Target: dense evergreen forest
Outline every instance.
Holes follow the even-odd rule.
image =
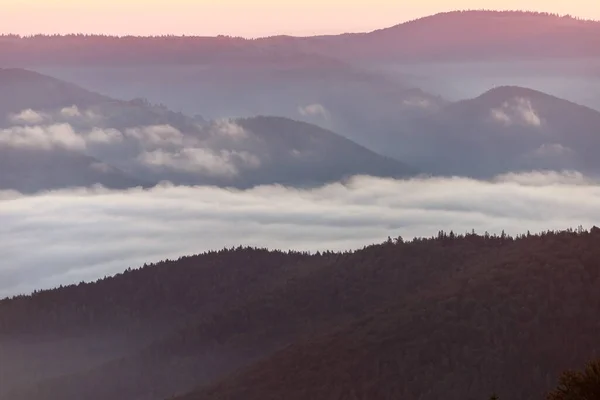
[[[91,283],[84,283],[0,301],[0,399],[168,399],[347,399],[488,399],[493,392],[500,399],[596,399],[598,392],[600,365],[587,363],[600,357],[598,334],[600,330],[600,231],[599,227],[517,236],[443,232],[434,237],[406,241],[399,237],[355,251],[313,254],[238,247],[149,265]]]

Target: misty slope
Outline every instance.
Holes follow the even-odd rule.
[[[401,124],[403,119],[427,114],[446,103],[443,99],[405,84],[345,63],[325,63],[312,65],[279,63],[248,67],[233,60],[223,65],[213,65],[208,57],[206,61],[188,65],[147,65],[120,67],[97,65],[82,67],[57,66],[36,68],[37,70],[75,82],[118,98],[144,97],[190,115],[199,113],[208,118],[237,117],[252,117],[258,115],[276,115],[304,121],[341,133],[360,144],[370,147],[378,132],[391,126]]]
[[[262,169],[256,172],[256,178],[250,175],[249,180],[257,179],[255,183],[265,183],[269,181],[287,184],[301,183],[306,184],[315,184],[335,181],[359,174],[400,178],[410,176],[416,172],[412,168],[393,159],[384,157],[343,137],[332,132],[307,123],[299,122],[284,118],[266,117],[256,117],[247,119],[238,120],[240,126],[257,136],[267,148],[268,162]],[[269,178],[261,178],[262,173]]]
[[[112,189],[125,189],[135,187],[145,187],[150,186],[148,182],[131,176],[116,168],[84,154],[62,150],[54,150],[50,152],[42,152],[26,149],[7,149],[0,146],[0,190],[12,190],[22,193],[35,193],[40,191],[64,188],[85,187],[96,184]]]
[[[0,81],[21,97],[14,105],[8,97],[0,96],[9,107],[5,107],[4,129],[0,129],[0,146],[5,154],[10,154],[1,173],[0,189],[25,189],[29,192],[45,189],[102,184],[117,188],[137,186],[142,182],[154,183],[165,180],[175,184],[194,185],[206,184],[224,186],[247,187],[260,184],[312,185],[341,179],[356,174],[395,177],[408,176],[413,170],[399,162],[383,157],[336,134],[316,126],[287,119],[262,117],[254,119],[205,121],[200,117],[192,118],[140,99],[129,101],[115,100],[89,92],[74,85],[25,70],[1,70]],[[83,173],[89,168],[77,160],[93,157],[97,174]],[[30,160],[18,162],[25,154],[31,155]]]
[[[27,70],[19,69],[0,69],[0,119],[14,113],[18,113],[26,109],[44,110],[49,109],[58,109],[76,104],[86,107],[110,100],[98,94],[90,92],[72,84]]]
[[[150,125],[162,123],[166,123],[174,125],[181,129],[193,127],[193,121],[179,113],[174,113],[161,106],[155,106],[141,99],[126,101],[117,100],[85,89],[72,83],[25,69],[0,69],[0,124],[5,127],[15,123],[41,124],[46,119],[68,118],[73,124],[82,123],[84,118],[93,119],[97,127],[125,128],[138,126],[142,124]],[[21,113],[28,110],[36,111],[38,115],[29,115]]]
[[[600,148],[600,112],[541,92],[520,87],[507,86],[495,88],[476,98],[447,105],[431,117],[413,120],[408,134],[400,134],[389,139],[393,144],[403,143],[412,152],[403,152],[401,146],[393,156],[400,157],[426,171],[444,175],[455,174],[487,178],[501,173],[539,169],[559,170],[572,169],[595,176],[600,175],[600,166],[595,149]]]
[[[76,373],[14,390],[7,399],[133,399],[158,399],[181,393],[198,384],[208,386],[185,399],[283,399],[306,398],[325,399],[352,396],[385,400],[392,394],[408,398],[485,397],[494,391],[509,398],[529,398],[551,387],[560,371],[586,361],[595,345],[600,298],[595,288],[599,277],[598,248],[600,229],[587,233],[560,232],[516,239],[495,237],[441,235],[437,238],[406,243],[391,241],[352,253],[297,257],[296,264],[276,253],[241,250],[212,255],[214,278],[202,285],[209,289],[234,271],[246,270],[248,274],[273,256],[277,259],[254,283],[246,286],[238,271],[228,286],[208,291],[220,295],[212,300],[229,299],[226,305],[199,310],[183,329],[174,328],[173,333],[143,349],[91,369],[80,369]],[[197,270],[202,258],[189,258],[125,275],[129,282],[159,282],[157,271],[169,272],[170,280],[180,280],[177,285],[136,285],[138,291],[152,293],[160,288],[174,294],[187,286],[182,278]],[[146,296],[126,289],[131,286],[113,286],[124,277],[63,291],[63,306],[58,303],[51,309],[74,316],[65,304],[72,304],[74,292],[85,298],[92,288],[100,294],[112,288],[111,294],[129,293],[105,311],[117,306],[127,316],[134,298],[142,304]],[[19,326],[44,326],[4,303],[8,315],[21,315]],[[88,307],[79,309],[79,316],[70,320],[75,327],[95,313]],[[39,305],[25,297],[21,301],[35,311]],[[115,329],[127,325],[127,319],[116,318]],[[243,259],[254,265],[249,272]]]
[[[369,175],[383,177],[405,177],[414,175],[415,170],[399,161],[382,156],[337,134],[314,125],[279,117],[256,117],[244,119],[217,120],[197,125],[195,131],[181,131],[169,125],[153,126],[117,132],[101,147],[90,146],[93,155],[137,176],[150,181],[167,181],[182,185],[213,185],[221,187],[245,188],[266,184],[282,184],[297,187],[311,186],[344,179],[354,175]]]
[[[170,123],[184,128],[195,125],[185,116],[139,101],[117,101],[64,81],[23,69],[0,69],[0,190],[8,189],[28,193],[44,190],[99,184],[109,188],[119,189],[150,185],[154,182],[151,177],[135,176],[90,153],[83,139],[78,134],[81,130],[135,127],[142,124]]]

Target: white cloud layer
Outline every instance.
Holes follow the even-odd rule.
[[[311,190],[292,189],[279,186],[266,186],[244,191],[229,190],[212,187],[182,187],[162,186],[149,191],[135,190],[121,192],[102,189],[62,191],[27,197],[0,191],[0,296],[97,278],[148,262],[242,244],[287,249],[314,250],[359,248],[367,244],[383,241],[387,236],[432,236],[440,229],[464,232],[472,230],[516,233],[599,224],[600,218],[600,185],[576,173],[532,173],[524,175],[504,175],[488,183],[463,178],[397,180],[357,177],[345,184],[338,183]]]

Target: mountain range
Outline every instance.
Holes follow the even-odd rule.
[[[118,100],[83,89],[79,86],[26,70],[0,69],[1,104],[0,133],[2,174],[0,180],[1,188],[30,193],[42,190],[99,184],[109,188],[148,187],[163,181],[184,185],[213,185],[243,188],[274,183],[295,186],[311,186],[359,175],[403,178],[420,173],[439,175],[458,175],[487,179],[503,173],[537,170],[576,170],[591,176],[599,176],[600,166],[595,150],[600,146],[600,112],[535,90],[513,86],[496,87],[473,99],[450,102],[416,89],[401,89],[395,93],[401,104],[393,106],[404,111],[395,114],[391,108],[383,114],[367,115],[368,123],[344,137],[320,126],[283,117],[256,117],[207,120],[198,115],[191,117],[143,99]],[[305,113],[328,118],[329,111],[316,104],[303,109]],[[390,97],[385,103],[394,104]]]
[[[516,12],[466,11],[439,14],[373,32],[311,37],[278,36],[253,40],[227,37],[109,37],[80,35],[44,37],[5,37],[0,43],[4,43],[0,64],[25,68],[65,80],[113,98],[124,100],[140,97],[190,116],[200,115],[209,120],[236,117],[250,118],[258,115],[279,116],[310,123],[344,135],[364,147],[404,160],[401,153],[390,153],[386,137],[411,132],[406,127],[415,116],[425,117],[452,102],[475,98],[494,87],[515,86],[528,88],[600,111],[600,65],[597,38],[598,22],[540,13]]]
[[[20,37],[16,36],[4,36],[0,42],[1,63],[16,65],[86,65],[102,63],[114,64],[164,64],[166,60],[179,64],[235,62],[240,66],[273,63],[306,64],[332,63],[337,58],[352,61],[387,61],[400,59],[413,61],[553,57],[592,57],[600,55],[599,22],[545,13],[527,12],[502,12],[481,10],[443,13],[400,24],[396,26],[371,32],[325,36],[303,37],[277,36],[258,39],[247,39],[224,36],[214,37],[189,37],[167,36],[147,38],[85,35]]]

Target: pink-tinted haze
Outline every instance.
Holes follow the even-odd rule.
[[[222,34],[251,37],[279,34],[308,35],[372,30],[397,24],[404,21],[440,12],[461,9],[483,9],[512,10],[521,9],[567,14],[589,19],[600,19],[600,0],[422,0],[416,1],[394,0],[0,0],[0,33],[32,34],[37,33],[91,33],[147,35],[162,34],[213,35]]]

